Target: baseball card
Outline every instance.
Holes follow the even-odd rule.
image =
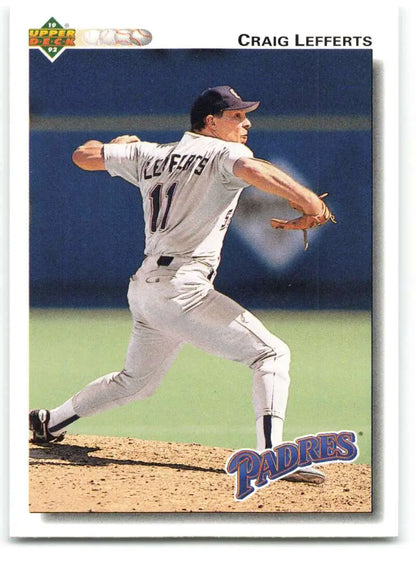
[[[351,6],[318,3],[282,7],[268,1],[248,15],[222,3],[211,3],[209,15],[199,6],[181,0],[158,8],[151,4],[115,8],[74,3],[32,4],[28,10],[11,10],[10,119],[10,378],[12,454],[10,458],[10,533],[12,537],[54,538],[233,538],[246,539],[368,537],[395,537],[398,529],[397,414],[398,387],[397,268],[397,84],[398,12],[390,6],[376,16],[361,4],[359,20]]]

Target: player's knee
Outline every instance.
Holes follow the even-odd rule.
[[[259,355],[256,359],[250,366],[253,368],[263,367],[265,363],[281,364],[279,365],[289,367],[291,354],[289,346],[285,342],[274,336],[272,336],[266,345],[265,344]]]
[[[123,391],[125,396],[132,400],[141,400],[150,397],[157,389],[160,383],[153,381],[148,377],[146,377],[123,370],[114,379]]]
[[[275,337],[272,345],[271,346],[271,353],[270,357],[274,357],[276,361],[280,366],[285,367],[289,367],[291,354],[289,346],[283,341],[276,337]]]
[[[286,343],[279,339],[279,346],[277,350],[278,356],[287,358],[290,362],[291,352],[289,347]]]

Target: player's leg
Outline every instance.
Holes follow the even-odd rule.
[[[159,386],[163,378],[177,354],[181,345],[180,341],[147,326],[140,322],[135,322],[133,328],[126,357],[125,366],[121,372],[108,374],[92,382],[73,397],[74,409],[79,416],[89,416],[115,407],[124,405],[134,400],[141,400],[151,396]]]
[[[181,342],[138,321],[134,322],[124,368],[121,372],[113,372],[100,377],[87,385],[63,404],[52,410],[33,418],[35,421],[44,420],[43,428],[46,438],[42,441],[54,441],[47,439],[49,435],[55,437],[60,436],[67,426],[80,418],[89,416],[151,396],[158,387],[180,348]],[[41,432],[38,437],[42,439]]]
[[[156,279],[153,285],[156,292],[159,287],[174,288],[170,293],[170,301],[163,306],[163,312],[155,306],[146,314],[153,326],[159,325],[166,331],[173,328],[179,337],[201,349],[219,356],[249,365],[253,371],[253,383],[252,396],[256,417],[257,444],[259,450],[281,443],[290,380],[289,375],[290,353],[288,346],[281,340],[270,333],[258,319],[234,301],[213,289],[211,284],[199,272],[192,275],[187,274],[182,285],[178,277],[164,286],[162,279]]]
[[[256,420],[257,451],[261,452],[266,449],[275,447],[283,442],[283,430],[290,383],[289,369],[290,365],[290,349],[282,340],[271,334],[257,318],[234,301],[212,289],[208,293],[201,302],[200,291],[195,293],[199,302],[194,302],[188,288],[186,294],[186,304],[194,306],[189,311],[185,311],[180,319],[176,318],[179,323],[177,330],[184,340],[189,342],[200,348],[217,355],[249,365],[253,371],[252,397]],[[318,484],[325,482],[325,475],[314,467],[301,468],[284,478],[288,481]],[[165,321],[169,322],[169,312]]]
[[[290,377],[289,373],[290,361],[290,349],[286,343],[268,331],[258,318],[229,298],[213,290],[209,295],[202,309],[197,308],[192,315],[191,320],[201,319],[207,324],[201,326],[194,343],[201,348],[223,357],[248,365],[253,370],[252,387],[252,400],[255,413],[257,448],[258,452],[277,445],[283,441],[283,429],[289,391]],[[217,330],[213,341],[214,328]]]

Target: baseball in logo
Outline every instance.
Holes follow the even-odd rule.
[[[104,47],[141,47],[149,44],[152,40],[152,35],[148,30],[142,29],[91,29],[87,30],[81,30],[79,46]]]
[[[34,48],[40,48],[45,55],[52,61],[66,48],[70,47],[75,48],[90,48],[94,47],[109,48],[136,48],[148,45],[152,40],[152,34],[147,30],[142,28],[122,29],[113,28],[97,29],[70,29],[66,23],[63,27],[55,18],[51,18],[40,28],[33,28],[29,29],[29,47]]]

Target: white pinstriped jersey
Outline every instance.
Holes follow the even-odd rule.
[[[233,174],[233,165],[240,158],[253,156],[252,151],[244,145],[186,131],[179,142],[164,144],[141,142],[129,144],[104,144],[104,164],[111,176],[119,176],[140,188],[143,200],[143,209],[145,221],[145,255],[186,256],[202,258],[216,268],[219,262],[223,241],[242,190],[247,184]]]

